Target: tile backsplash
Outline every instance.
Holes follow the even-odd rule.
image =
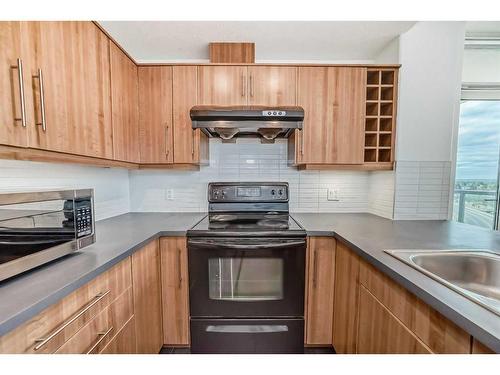
[[[122,169],[90,167],[73,165],[7,160],[0,160],[0,193],[8,191],[35,191],[52,189],[57,190],[63,189],[94,188],[96,220],[99,220],[125,213],[130,211],[129,177],[127,170]]]
[[[223,143],[218,139],[210,139],[210,166],[201,167],[200,171],[176,171],[146,170],[130,171],[131,211],[207,211],[207,183],[215,181],[279,181],[288,182],[290,186],[290,209],[294,212],[372,212],[387,217],[392,217],[392,204],[394,191],[393,172],[335,171],[300,171],[287,165],[287,145],[285,140],[279,140],[272,144],[262,144],[257,139],[239,139],[236,144]],[[332,200],[328,200],[328,189],[334,190],[330,195]]]

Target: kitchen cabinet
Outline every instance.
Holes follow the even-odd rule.
[[[290,163],[297,165],[306,164],[363,164],[364,118],[366,68],[358,67],[298,67],[298,93],[297,104],[305,109],[303,131],[297,131],[292,139],[297,146],[290,146],[295,151],[291,157]]]
[[[198,104],[203,105],[247,105],[247,95],[248,88],[247,79],[247,66],[200,66],[198,69]]]
[[[138,353],[151,354],[158,354],[163,344],[162,326],[161,299],[161,286],[160,263],[159,244],[158,240],[154,240],[147,245],[142,249],[134,253],[131,258],[132,266],[133,289],[135,318],[135,336]]]
[[[294,106],[296,103],[296,85],[297,67],[266,66],[248,66],[248,105],[278,106]]]
[[[139,83],[139,113],[140,135],[140,162],[150,164],[172,164],[174,159],[173,146],[172,105],[172,67],[166,66],[160,66],[156,67],[139,67],[138,71]]]
[[[359,300],[359,326],[357,348],[359,354],[421,354],[432,353],[426,345],[404,325],[363,286],[361,286]]]
[[[161,277],[162,300],[163,322],[163,344],[173,346],[185,346],[189,345],[189,302],[188,291],[187,246],[185,237],[166,237],[160,239]]]
[[[112,158],[113,154],[111,117],[109,41],[105,34],[92,22],[29,22],[29,49],[31,53],[30,71],[26,73],[26,79],[33,83],[32,90],[34,105],[34,121],[30,125],[29,146],[33,148],[103,158]]]
[[[424,302],[395,282],[371,265],[364,261],[360,262],[360,272],[359,279],[361,284],[403,324],[415,334],[432,352],[437,353],[455,354],[462,353],[470,353],[470,335],[454,324]],[[359,324],[361,328],[362,323],[360,320]]]
[[[197,94],[198,66],[173,66],[173,115],[174,163],[179,165],[184,164],[208,164],[209,150],[209,144],[208,137],[199,130],[193,130],[190,115],[190,110],[194,105],[198,104]]]
[[[306,311],[306,344],[315,345],[332,345],[332,334],[334,291],[335,263],[335,239],[331,237],[308,237],[307,260]]]
[[[31,91],[31,77],[29,73],[30,56],[29,51],[26,51],[26,42],[24,39],[27,37],[26,22],[8,21],[1,21],[0,26],[0,62],[1,66],[0,75],[0,101],[2,104],[0,107],[0,144],[7,145],[25,147],[27,146],[29,127],[33,127],[33,115]]]
[[[357,327],[358,329],[357,314],[359,303],[359,257],[345,245],[341,241],[336,241],[335,266],[335,280],[334,284],[335,288],[334,300],[333,329],[332,338],[335,351],[340,354],[356,354]]]
[[[474,338],[473,337],[472,346],[472,354],[495,354],[493,351],[480,342]]]
[[[111,72],[111,99],[112,113],[113,135],[113,159],[130,162],[139,162],[139,129],[138,69],[134,62],[129,59],[113,42],[109,41]]]
[[[74,351],[76,346],[82,350],[90,347],[97,337],[97,329],[110,329],[105,324],[114,321],[110,320],[110,316],[120,317],[132,314],[128,302],[132,301],[131,289],[132,281],[130,257],[129,257],[112,268],[70,294],[57,303],[49,307],[25,323],[0,338],[0,353],[14,353],[43,354],[54,353],[67,343],[74,336],[85,328],[85,339],[76,337],[64,350]],[[115,303],[111,315],[105,312],[108,306],[119,300],[126,303]],[[87,327],[89,323],[94,321],[92,326]],[[107,335],[112,337],[116,331]],[[115,325],[114,330],[120,327]],[[93,320],[100,316],[99,320]]]

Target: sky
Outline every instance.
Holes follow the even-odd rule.
[[[457,169],[456,179],[497,179],[500,139],[500,101],[469,101],[461,103],[461,109],[458,142]]]

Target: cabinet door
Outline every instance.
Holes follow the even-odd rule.
[[[335,255],[335,239],[328,237],[310,237],[308,241],[307,257],[308,263],[307,268],[308,272],[307,277],[307,294],[306,299],[307,303],[306,324],[306,344],[311,344],[332,345],[332,328],[333,314]]]
[[[198,92],[199,104],[206,105],[247,105],[247,66],[200,66],[199,71]]]
[[[361,354],[420,354],[431,353],[430,349],[422,342],[405,326],[362,285],[360,289],[359,314],[359,326],[357,344],[357,351]]]
[[[172,67],[163,66],[161,67],[141,67],[138,69],[139,83],[139,112],[140,134],[140,159],[141,163],[159,163],[164,164],[173,162],[172,100]]]
[[[299,154],[296,161],[300,164],[363,164],[364,130],[363,128],[366,68],[332,67],[299,67],[298,72],[298,104],[305,109],[304,129],[300,133],[298,141],[302,143],[298,149]]]
[[[294,106],[296,103],[296,80],[297,68],[293,67],[251,66],[248,69],[248,83],[249,87],[248,98],[248,104],[253,105],[282,106]]]
[[[24,29],[25,22],[4,21],[0,23],[0,63],[1,67],[0,74],[0,144],[25,147],[27,146],[28,133],[26,128],[33,126],[33,121],[31,104],[32,102],[31,98],[29,66],[29,55],[23,51],[23,35],[27,33]]]
[[[163,316],[163,343],[166,345],[189,345],[189,313],[188,290],[187,248],[185,237],[160,238],[161,266]]]
[[[136,330],[135,334],[138,353],[153,354],[158,354],[162,346],[162,326],[161,303],[161,284],[160,265],[159,242],[155,240],[139,251],[132,255],[132,269],[134,300],[135,321]]]
[[[33,91],[35,107],[35,121],[37,125],[31,128],[30,145],[32,147],[73,154],[107,158],[112,158],[112,139],[109,64],[109,40],[92,22],[65,22],[30,22],[30,48],[33,54],[33,61],[30,79],[33,83]],[[43,91],[41,84],[43,78]]]
[[[113,130],[113,145],[114,159],[131,162],[139,162],[139,156],[138,91],[138,73],[137,66],[112,42],[110,42],[111,82],[112,116]]]
[[[340,354],[356,354],[357,318],[359,290],[359,257],[347,247],[338,240],[336,248],[335,273],[335,287],[333,325],[333,331],[332,335],[335,351]]]
[[[204,163],[208,158],[208,138],[198,130],[192,130],[192,122],[190,116],[190,109],[198,103],[197,96],[198,66],[173,66],[173,138],[174,142],[173,149],[174,155],[173,159],[175,164],[195,164]]]

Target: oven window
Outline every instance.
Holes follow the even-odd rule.
[[[283,259],[277,258],[209,258],[209,299],[216,300],[253,301],[278,300],[283,299],[283,282],[284,264]]]

